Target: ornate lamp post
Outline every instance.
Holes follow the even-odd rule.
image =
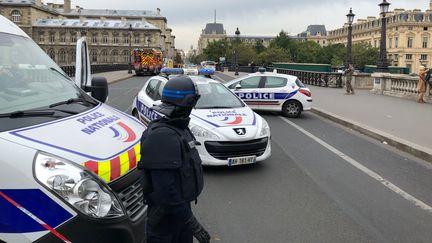
[[[238,56],[237,49],[238,42],[241,40],[239,39],[240,33],[238,26],[235,32],[236,38],[236,43],[237,41],[236,46],[234,51],[234,55],[235,71],[235,76],[238,76],[239,75],[238,70],[238,65],[237,60]]]
[[[349,13],[345,16],[347,16],[348,24],[348,33],[347,50],[346,65],[344,66],[348,67],[348,65],[353,63],[352,58],[352,31],[353,27],[352,26],[354,19],[355,15],[352,10],[352,8],[351,7]]]
[[[387,0],[383,0],[383,2],[379,4],[382,17],[381,22],[382,20],[381,29],[381,37],[380,50],[380,54],[379,59],[377,63],[377,72],[381,72],[384,73],[389,72],[388,68],[389,64],[387,59],[386,42],[386,14],[388,13],[390,4]]]
[[[129,61],[128,70],[128,74],[132,74],[132,43],[131,45],[132,39],[131,41],[132,33],[132,24],[130,24],[128,29],[129,31],[128,37],[129,39]]]

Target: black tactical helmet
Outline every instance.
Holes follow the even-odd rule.
[[[195,106],[200,96],[198,93],[198,90],[195,84],[190,77],[182,75],[183,76],[178,76],[171,79],[166,83],[163,89],[161,101],[172,105],[180,107],[191,108]]]
[[[171,79],[165,84],[162,94],[162,99],[161,97],[162,105],[154,106],[152,109],[173,118],[178,117],[185,117],[189,116],[193,108],[196,104],[200,96],[197,88],[195,84],[191,78],[187,76],[178,76]]]

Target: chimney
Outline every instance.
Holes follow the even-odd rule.
[[[71,0],[64,0],[64,4],[63,9],[64,7],[64,13],[68,13],[71,12]]]
[[[40,0],[36,0],[35,2],[36,6],[41,7],[42,5],[42,1]]]
[[[161,11],[160,8],[157,8],[157,13],[159,16]]]

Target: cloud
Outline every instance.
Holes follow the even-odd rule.
[[[176,48],[188,50],[191,45],[197,46],[199,36],[206,23],[213,22],[214,10],[217,9],[217,22],[223,23],[228,34],[233,34],[237,26],[243,35],[265,35],[275,36],[282,29],[296,35],[305,30],[309,24],[325,24],[328,30],[340,27],[346,20],[346,15],[350,7],[352,7],[357,19],[369,16],[377,16],[379,11],[378,5],[382,0],[267,0],[263,1],[251,0],[203,0],[199,1],[193,0],[131,0],[127,1],[87,0],[72,0],[72,3],[85,8],[98,8],[102,7],[110,9],[136,9],[155,10],[160,7],[162,15],[168,18],[168,23],[176,37]],[[392,8],[403,8],[410,9],[419,8],[425,10],[430,2],[426,0],[390,0]],[[54,0],[61,3],[61,0]]]

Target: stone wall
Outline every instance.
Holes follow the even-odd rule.
[[[373,86],[374,80],[371,76],[371,74],[367,74],[359,73],[358,74],[354,74],[353,79],[353,87],[356,89],[373,89]]]

